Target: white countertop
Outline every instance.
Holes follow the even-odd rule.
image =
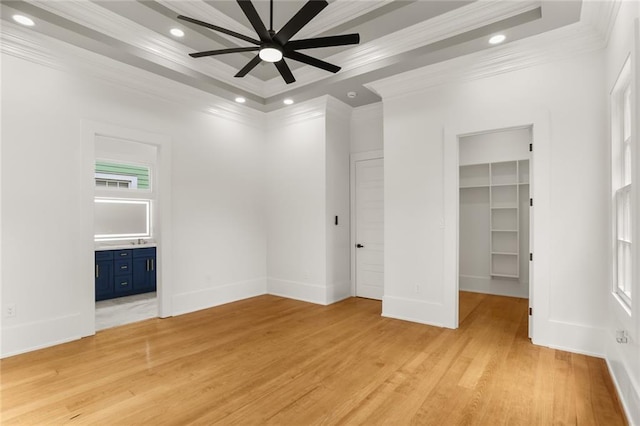
[[[109,244],[96,244],[94,248],[95,251],[115,250],[130,249],[135,249],[156,247],[156,242],[149,243],[140,244],[136,243],[131,243]]]

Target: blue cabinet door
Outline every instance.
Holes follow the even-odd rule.
[[[156,269],[155,271],[156,263],[155,256],[149,256],[147,257],[138,257],[133,259],[133,289],[137,291],[156,291]]]
[[[112,260],[98,260],[95,264],[95,296],[96,300],[102,300],[111,297],[114,290],[113,288],[114,282],[113,266],[114,264]]]

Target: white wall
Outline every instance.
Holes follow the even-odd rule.
[[[470,135],[460,138],[459,161],[461,165],[478,164],[526,159],[529,159],[529,143],[531,139],[530,130],[527,128],[519,129],[508,129],[474,135]]]
[[[383,150],[383,111],[382,102],[378,103],[360,107],[354,109],[351,116],[350,143],[350,152],[352,153]]]
[[[547,157],[536,166],[544,168],[544,173],[533,172],[534,178],[543,179],[533,186],[535,200],[542,201],[533,210],[540,213],[540,204],[548,206],[550,213],[534,232],[539,232],[537,260],[533,263],[544,261],[549,278],[539,275],[541,309],[536,312],[540,326],[534,336],[535,343],[602,355],[602,329],[605,313],[601,302],[606,295],[607,269],[607,209],[603,202],[607,192],[606,149],[602,141],[605,137],[605,108],[603,62],[602,53],[588,53],[509,72],[498,71],[485,78],[475,77],[430,88],[430,70],[424,69],[371,84],[383,96],[384,110],[385,193],[385,295],[382,312],[388,316],[441,325],[456,326],[450,294],[458,288],[450,269],[457,270],[457,266],[444,256],[455,252],[457,214],[448,207],[457,195],[456,189],[445,191],[457,175],[456,161],[445,163],[450,138],[444,136],[458,129],[483,131],[502,127],[507,118],[522,117],[521,125],[528,125],[542,116],[551,124],[550,140],[534,149],[534,156]],[[492,51],[438,65],[445,70],[482,63]],[[553,185],[543,184],[548,178]]]
[[[88,256],[83,250],[85,238],[78,225],[90,211],[85,210],[86,202],[83,198],[82,128],[84,120],[93,120],[165,135],[172,141],[173,173],[171,177],[173,242],[169,248],[173,272],[170,301],[172,315],[266,292],[266,235],[262,212],[264,208],[262,175],[264,147],[260,123],[256,128],[246,120],[231,120],[165,101],[94,79],[76,71],[70,63],[66,72],[12,56],[2,54],[2,255],[2,302],[16,304],[17,316],[3,320],[2,355],[6,356],[81,337],[83,301],[78,294],[86,286],[93,287],[92,265],[77,261]],[[156,77],[141,73],[141,81]]]
[[[267,178],[267,242],[268,293],[321,304],[333,303],[350,295],[349,244],[349,124],[350,108],[333,98],[324,97],[277,111],[268,114]],[[335,215],[339,215],[339,226],[334,225]]]
[[[351,293],[350,268],[350,205],[349,162],[351,114],[352,108],[334,98],[328,98],[326,117],[326,224],[327,256],[327,291],[326,302],[331,303],[349,297]],[[338,216],[338,225],[335,224],[335,216]]]
[[[606,354],[609,367],[617,386],[631,424],[640,424],[640,314],[640,279],[640,251],[635,242],[640,240],[640,233],[638,229],[638,202],[636,201],[633,230],[635,229],[634,243],[635,257],[634,282],[632,290],[633,300],[633,316],[629,315],[621,306],[619,301],[610,292],[612,288],[613,266],[610,266],[608,284],[609,293],[606,299],[609,310],[609,319],[606,323]],[[635,130],[635,173],[633,180],[635,201],[640,200],[640,153],[638,135],[640,131],[640,122],[638,118],[640,91],[640,39],[639,32],[640,4],[636,2],[621,2],[608,45],[605,51],[606,77],[606,90],[607,96],[611,91],[626,59],[631,54],[635,64],[636,79],[632,84],[636,99]],[[629,334],[629,342],[625,344],[618,344],[615,338],[616,330],[626,330]],[[610,207],[611,195],[608,191],[607,198]],[[610,139],[607,134],[606,142],[609,149]],[[613,232],[608,236],[613,240]],[[609,229],[613,230],[613,221]],[[607,259],[612,256],[608,252]],[[612,247],[611,243],[607,246]]]
[[[267,261],[269,293],[317,303],[325,303],[327,274],[326,265],[327,250],[326,231],[326,120],[325,116],[326,104],[325,99],[319,99],[268,114],[268,147],[266,155],[267,206]]]

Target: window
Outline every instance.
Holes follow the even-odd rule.
[[[611,94],[612,114],[612,188],[614,196],[613,205],[615,224],[614,275],[614,291],[627,308],[631,308],[632,292],[632,249],[633,204],[632,199],[633,154],[632,128],[631,73],[630,60],[627,60]]]
[[[150,189],[149,167],[141,165],[108,162],[104,161],[96,161],[95,168],[95,184],[97,188],[112,189],[139,189],[146,190]]]
[[[137,178],[133,176],[111,175],[112,174],[95,173],[95,183],[96,187],[107,188],[111,189],[114,188],[137,189]]]

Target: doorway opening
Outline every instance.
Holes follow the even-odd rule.
[[[111,137],[95,135],[94,212],[95,306],[95,330],[101,330],[160,316],[157,292],[157,273],[158,269],[157,238],[159,227],[157,220],[157,205],[158,183],[155,179],[158,155],[157,146]]]
[[[526,126],[458,136],[459,191],[458,258],[459,317],[460,324],[473,311],[474,306],[486,299],[486,295],[503,296],[531,300],[530,245],[532,232],[531,225],[531,160],[532,126]],[[528,315],[529,302],[522,303],[523,315]],[[528,333],[531,338],[531,322],[529,317]]]

